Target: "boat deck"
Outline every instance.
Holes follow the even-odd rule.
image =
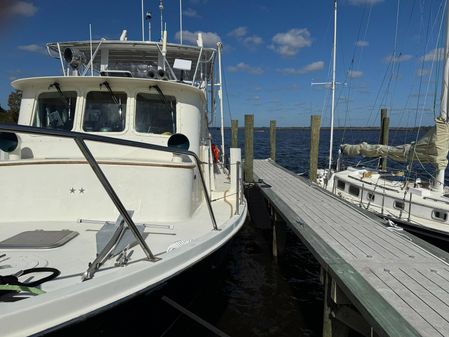
[[[258,184],[263,194],[309,248],[324,269],[332,278],[376,334],[382,336],[449,336],[449,262],[448,255],[433,247],[423,247],[411,240],[409,236],[393,227],[387,227],[378,219],[368,214],[268,160],[255,160],[254,165],[255,182],[262,178],[263,182]]]
[[[0,223],[1,230],[0,241],[8,239],[23,232],[32,231],[60,231],[69,230],[79,234],[61,246],[53,248],[4,248],[0,247],[0,275],[11,275],[25,269],[37,267],[55,267],[62,273],[59,277],[42,285],[42,289],[47,292],[52,291],[82,282],[81,277],[88,267],[88,263],[94,260],[98,251],[96,244],[96,237],[103,226],[105,220],[100,221],[87,219],[79,219],[75,221],[19,222]],[[145,222],[143,234],[146,242],[155,256],[164,259],[167,252],[178,248],[205,235],[213,230],[212,223],[206,206],[202,205],[190,218],[184,221],[167,223],[155,223]],[[228,218],[233,206],[220,199],[213,203],[216,219],[221,226]],[[100,269],[97,273],[97,278],[103,274],[109,274],[120,270],[121,266],[115,266],[116,258],[110,258]],[[132,257],[130,261],[147,263],[143,250],[134,243],[130,248]],[[106,220],[112,225],[115,221],[111,218]]]

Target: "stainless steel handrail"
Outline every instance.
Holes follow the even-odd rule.
[[[153,254],[143,238],[134,222],[121,201],[114,190],[112,186],[103,172],[92,154],[85,143],[83,139],[79,138],[74,138],[76,143],[104,188],[111,199],[128,226],[131,230],[150,261],[156,261],[158,260]]]
[[[200,175],[204,194],[214,230],[219,230],[218,228],[203,174],[201,170],[201,161],[194,152],[175,148],[127,140],[84,133],[60,130],[50,129],[19,125],[5,124],[0,124],[0,132],[9,132],[40,135],[47,136],[73,139],[80,149],[83,155],[91,167],[119,212],[120,213],[138,241],[150,261],[154,261],[158,260],[152,253],[142,236],[117,195],[84,141],[89,141],[140,148],[182,155],[190,156],[194,158]]]
[[[235,163],[236,167],[236,210],[235,214],[238,215],[240,214],[240,186],[240,162],[238,161]]]

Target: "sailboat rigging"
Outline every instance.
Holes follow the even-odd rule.
[[[350,156],[359,156],[375,158],[387,158],[410,165],[414,162],[433,165],[436,172],[431,184],[425,185],[419,178],[413,181],[406,179],[397,179],[390,173],[375,169],[352,167],[340,171],[338,166],[336,172],[332,172],[331,160],[327,172],[322,172],[320,181],[322,186],[341,197],[381,216],[392,220],[414,230],[431,233],[449,239],[449,193],[445,193],[444,182],[445,171],[448,164],[447,158],[449,150],[449,125],[448,121],[449,99],[448,89],[449,79],[449,5],[446,9],[446,33],[444,53],[444,68],[441,93],[439,116],[435,120],[434,126],[422,137],[415,142],[396,146],[377,144],[369,144],[365,142],[358,144],[344,144],[340,146],[341,155]],[[331,121],[331,143],[333,138],[333,120]],[[335,81],[333,76],[332,88],[334,92]],[[334,110],[334,102],[332,102],[332,118]],[[332,146],[328,157],[332,158]]]

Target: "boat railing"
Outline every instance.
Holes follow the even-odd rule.
[[[73,139],[79,148],[113,203],[145,253],[149,261],[155,262],[159,259],[151,251],[125,207],[100,167],[97,161],[86,144],[86,141],[90,141],[104,143],[114,145],[119,145],[145,149],[193,157],[200,176],[204,195],[214,230],[219,230],[217,225],[210,198],[207,190],[207,186],[201,168],[202,163],[196,153],[186,150],[178,148],[145,143],[123,139],[108,137],[92,134],[52,129],[47,129],[29,126],[6,124],[0,124],[0,133],[6,133],[10,135],[13,133],[38,135],[63,138]]]

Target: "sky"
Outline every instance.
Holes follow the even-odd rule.
[[[206,45],[213,46],[219,40],[224,44],[223,59],[224,81],[225,125],[230,125],[230,119],[237,119],[242,127],[245,114],[255,114],[255,126],[268,126],[270,120],[276,120],[278,126],[310,126],[310,115],[322,115],[322,127],[330,124],[330,91],[328,83],[332,76],[333,0],[238,0],[182,0],[184,44],[195,44],[197,33],[201,31]],[[339,0],[338,5],[336,91],[335,125],[340,127],[357,126],[379,126],[380,107],[389,109],[392,125],[405,127],[431,125],[439,110],[442,64],[441,42],[444,36],[445,24],[441,22],[446,5],[445,0]],[[64,1],[0,0],[0,41],[3,49],[0,55],[0,105],[7,109],[7,98],[12,89],[10,82],[18,78],[37,76],[60,75],[60,62],[46,55],[45,46],[46,42],[85,40],[89,39],[89,24],[92,24],[93,38],[118,39],[122,30],[127,28],[129,40],[141,40],[141,0],[92,0]],[[179,0],[164,0],[164,21],[167,25],[169,42],[179,43]],[[144,8],[152,12],[151,33],[153,41],[160,39],[160,23],[159,0],[144,0]],[[145,38],[149,34],[145,23]]]

